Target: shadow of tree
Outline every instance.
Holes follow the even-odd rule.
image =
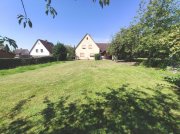
[[[30,100],[36,96],[34,95],[30,96],[29,98],[25,99],[22,100],[17,103],[14,108],[12,108],[9,114],[5,117],[4,118],[4,119],[8,118],[14,121],[12,121],[9,125],[5,125],[1,126],[0,131],[0,133],[6,133],[10,134],[8,133],[17,134],[23,133],[25,132],[31,128],[32,128],[31,122],[27,120],[22,118],[18,118],[18,119],[13,120],[16,116],[21,113],[23,107],[27,102],[32,101]]]
[[[62,98],[56,103],[50,105],[55,107],[49,107],[49,102],[47,103],[47,107],[44,111],[51,109],[53,116],[51,116],[51,123],[48,119],[48,128],[50,128],[48,132],[45,132],[54,134],[59,133],[67,134],[102,133],[135,133],[133,134],[148,133],[150,134],[155,133],[177,133],[178,129],[176,117],[173,116],[172,109],[177,110],[180,106],[173,100],[172,96],[163,94],[158,88],[153,96],[149,96],[146,92],[136,90],[130,91],[125,85],[118,89],[108,89],[111,91],[107,92],[96,93],[96,99],[89,97],[89,94],[85,95],[83,101],[86,100],[85,104],[79,100],[67,104],[68,98]],[[43,114],[45,122],[49,116],[49,112]]]
[[[163,133],[178,133],[178,123],[177,118],[175,114],[173,114],[173,110],[178,111],[180,107],[179,103],[170,95],[165,94],[161,92],[161,88],[153,89],[154,93],[152,96],[148,94],[142,90],[131,90],[125,85],[117,89],[111,89],[110,87],[108,92],[100,92],[96,93],[95,97],[90,97],[93,93],[87,92],[83,93],[84,98],[73,102],[69,102],[69,96],[62,97],[56,102],[51,102],[48,98],[44,98],[44,103],[48,106],[38,114],[43,117],[42,126],[40,132],[44,134],[48,133],[53,134],[78,134],[101,133],[110,133],[114,134],[118,133],[149,134],[155,133],[159,134]],[[30,120],[26,119],[27,120],[20,120],[20,124],[18,120],[9,125],[6,130],[0,131],[6,133],[8,128],[8,132],[14,132],[16,126],[20,128],[19,133],[26,133],[27,129],[33,128],[33,124]]]
[[[9,117],[12,118],[13,118],[18,115],[21,111],[23,106],[29,101],[36,96],[34,95],[30,96],[29,98],[25,99],[22,100],[17,103],[14,108],[13,107],[9,114]]]

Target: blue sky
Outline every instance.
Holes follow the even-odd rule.
[[[140,0],[112,0],[109,6],[102,9],[98,2],[94,3],[90,0],[53,0],[52,4],[58,13],[58,16],[54,19],[50,16],[45,15],[45,0],[23,0],[27,11],[28,17],[32,19],[33,25],[32,29],[28,27],[24,29],[23,26],[18,24],[17,15],[24,12],[23,11],[20,0],[1,0],[0,9],[0,14],[1,18],[0,25],[0,35],[9,37],[15,40],[20,48],[26,48],[31,49],[31,48],[37,39],[44,39],[50,41],[54,43],[61,42],[65,44],[73,45],[77,45],[84,35],[88,33],[93,37],[96,42],[107,42],[111,41],[112,37],[119,29],[123,27],[128,26],[133,19],[136,14]]]

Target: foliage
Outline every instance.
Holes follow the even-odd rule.
[[[2,48],[5,49],[7,52],[12,51],[15,49],[18,48],[17,44],[15,43],[17,42],[12,39],[7,37],[4,37],[0,36],[0,42],[1,46],[5,46]],[[12,50],[10,48],[8,47],[12,47]]]
[[[99,3],[103,9],[104,5],[105,6],[110,4],[110,0],[99,0]],[[93,2],[96,2],[96,0],[93,0]]]
[[[159,58],[163,60],[166,59],[171,60],[174,62],[178,63],[180,59],[180,51],[179,22],[179,8],[177,3],[176,0],[152,0],[154,1],[149,0],[149,2],[145,4],[144,5],[145,0],[140,5],[139,13],[137,17],[136,16],[137,19],[135,23],[126,28],[123,28],[115,35],[109,48],[112,55],[114,55],[119,59],[123,59],[144,58],[148,58],[150,62],[154,60],[150,60],[152,59]]]
[[[50,11],[50,13],[53,17],[54,19],[56,15],[57,17],[57,12],[56,11],[51,5],[52,0],[44,0],[47,2],[46,5],[46,11],[45,12],[47,16],[49,13]]]
[[[165,80],[171,83],[176,85],[179,89],[180,87],[180,74],[173,76],[167,76],[166,75]]]
[[[63,45],[65,44],[59,43],[58,43],[54,46],[53,51],[53,58],[54,56],[57,60],[57,61],[61,60],[60,61],[66,60],[67,56],[67,50],[65,46]]]
[[[171,62],[173,61],[166,59],[162,59],[164,60],[157,58],[152,58],[150,59],[144,60],[141,64],[146,66],[149,67],[155,67],[162,68],[166,68],[166,67],[174,64],[174,66],[177,64],[173,63]]]
[[[20,25],[23,20],[23,24],[24,28],[25,28],[27,24],[28,24],[31,29],[32,27],[32,23],[30,19],[30,18],[27,17],[26,9],[25,8],[23,0],[21,0],[21,3],[24,11],[24,15],[20,14],[17,16],[18,22]]]
[[[28,17],[24,3],[24,2],[25,1],[21,0],[22,8],[23,6],[24,16],[23,14],[19,14],[17,18],[18,20],[18,22],[20,25],[23,20],[23,23],[24,29],[28,24],[31,29],[32,27],[32,23],[30,19],[29,17],[28,19]],[[58,14],[56,10],[52,5],[51,7],[52,1],[53,0],[44,0],[46,3],[46,7],[45,14],[48,15],[50,14],[50,16],[51,14],[54,19],[57,15]],[[109,5],[110,4],[110,0],[99,0],[99,3],[102,8],[105,6]],[[96,0],[93,0],[93,2],[96,2]]]
[[[28,24],[30,28],[32,28],[32,24],[31,20],[23,15],[18,15],[17,17],[19,25],[20,24],[21,24],[23,20],[23,27],[25,28],[27,24]]]
[[[38,58],[31,58],[19,59],[13,58],[7,59],[9,58],[4,59],[0,59],[0,69],[5,69],[14,68],[19,66],[23,66],[37,64],[46,63],[55,61],[56,60],[52,57],[42,57]]]
[[[101,55],[99,54],[95,54],[95,60],[101,60]]]
[[[65,46],[67,50],[67,60],[74,60],[75,58],[75,48],[69,45],[65,45]]]

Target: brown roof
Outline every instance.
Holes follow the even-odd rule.
[[[17,49],[13,52],[17,55],[20,55],[18,54],[23,55],[29,55],[29,50],[28,49],[24,49],[20,48],[22,49]]]
[[[0,58],[14,58],[15,56],[15,54],[11,52],[7,52],[4,50],[0,49]]]
[[[52,54],[53,48],[54,47],[53,43],[49,42],[46,40],[44,40],[38,39],[30,51],[31,52],[35,46],[38,41],[40,41],[48,51]]]
[[[96,43],[98,47],[99,47],[101,52],[102,52],[106,51],[109,44],[110,43]]]
[[[48,42],[46,39],[46,41],[38,39],[40,40],[40,41],[49,52],[52,53],[54,45],[52,44],[54,43]]]

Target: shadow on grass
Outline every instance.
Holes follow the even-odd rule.
[[[34,95],[30,96],[29,98],[25,99],[22,100],[17,103],[14,108],[12,108],[9,114],[7,114],[9,115],[5,117],[2,119],[10,118],[8,119],[13,120],[8,126],[5,125],[1,126],[0,131],[0,133],[5,133],[20,134],[25,132],[31,128],[32,128],[32,125],[29,124],[31,124],[30,121],[26,120],[27,119],[19,118],[14,120],[14,118],[21,113],[24,105],[26,105],[27,102],[32,101],[30,100],[36,96]]]
[[[29,98],[25,99],[22,100],[17,103],[14,108],[13,107],[9,114],[9,117],[12,118],[13,118],[18,115],[21,111],[23,106],[29,101],[36,96],[34,95],[30,96]]]
[[[140,134],[144,133],[148,134],[157,133],[178,133],[178,125],[176,115],[172,114],[172,110],[178,110],[179,108],[178,102],[174,100],[173,96],[163,94],[160,88],[154,89],[150,89],[154,91],[154,95],[150,96],[150,95],[142,91],[136,90],[131,90],[125,85],[117,89],[109,89],[109,92],[102,92],[96,93],[96,98],[88,97],[93,94],[87,92],[83,93],[84,98],[73,102],[69,102],[69,97],[64,97],[60,98],[58,102],[51,102],[48,98],[44,98],[44,103],[48,106],[39,113],[43,118],[40,133],[63,134],[77,134],[100,133],[127,133]],[[29,118],[15,121],[9,125],[3,127],[6,129],[1,129],[1,133],[11,132],[14,133],[18,131],[15,131],[17,125],[19,132],[26,133],[27,130],[34,127]],[[34,124],[38,124],[35,121]]]

